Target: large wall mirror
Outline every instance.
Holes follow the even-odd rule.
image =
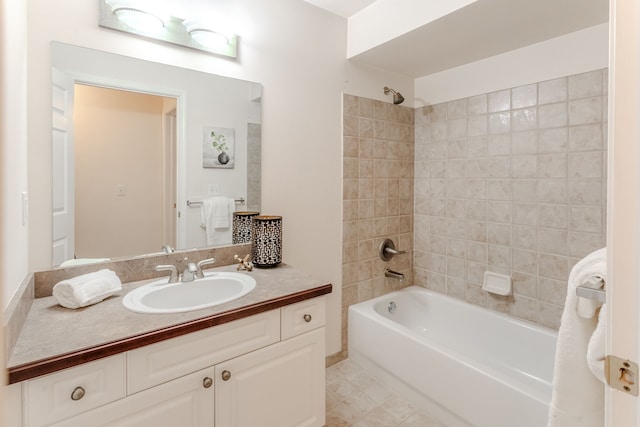
[[[52,153],[53,172],[52,191],[53,207],[52,268],[72,259],[97,260],[139,256],[161,252],[165,245],[178,249],[209,247],[201,217],[201,201],[210,197],[226,197],[237,211],[260,211],[261,94],[263,89],[260,84],[137,59],[55,42],[52,46]]]

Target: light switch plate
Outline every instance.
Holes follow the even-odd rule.
[[[222,195],[222,184],[220,183],[217,183],[213,184],[209,184],[208,187],[208,196],[217,196]]]
[[[28,221],[28,193],[26,192],[22,192],[21,195],[22,220],[22,222],[23,226],[27,225]]]

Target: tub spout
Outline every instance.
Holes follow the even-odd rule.
[[[384,271],[385,278],[386,277],[388,277],[396,279],[403,283],[404,279],[404,274],[386,268]]]

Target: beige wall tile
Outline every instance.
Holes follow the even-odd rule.
[[[568,81],[568,93],[569,99],[573,99],[584,98],[602,95],[604,83],[603,80],[603,70],[596,70],[590,72],[578,74],[578,75],[569,76]]]
[[[538,89],[536,84],[529,85],[513,88],[511,91],[512,102],[511,103],[511,108],[516,109],[525,107],[534,106],[537,104],[537,93]]]
[[[538,83],[538,102],[540,105],[565,101],[568,99],[568,79],[565,77],[561,78]]]

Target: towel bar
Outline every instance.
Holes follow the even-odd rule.
[[[606,302],[606,293],[605,289],[600,288],[596,289],[583,286],[576,286],[576,296],[582,297],[604,303]]]
[[[186,203],[188,207],[197,206],[203,205],[201,201],[194,201],[186,200],[188,201]],[[245,199],[242,197],[239,198],[234,200],[235,202],[239,204],[243,204],[245,203]]]

